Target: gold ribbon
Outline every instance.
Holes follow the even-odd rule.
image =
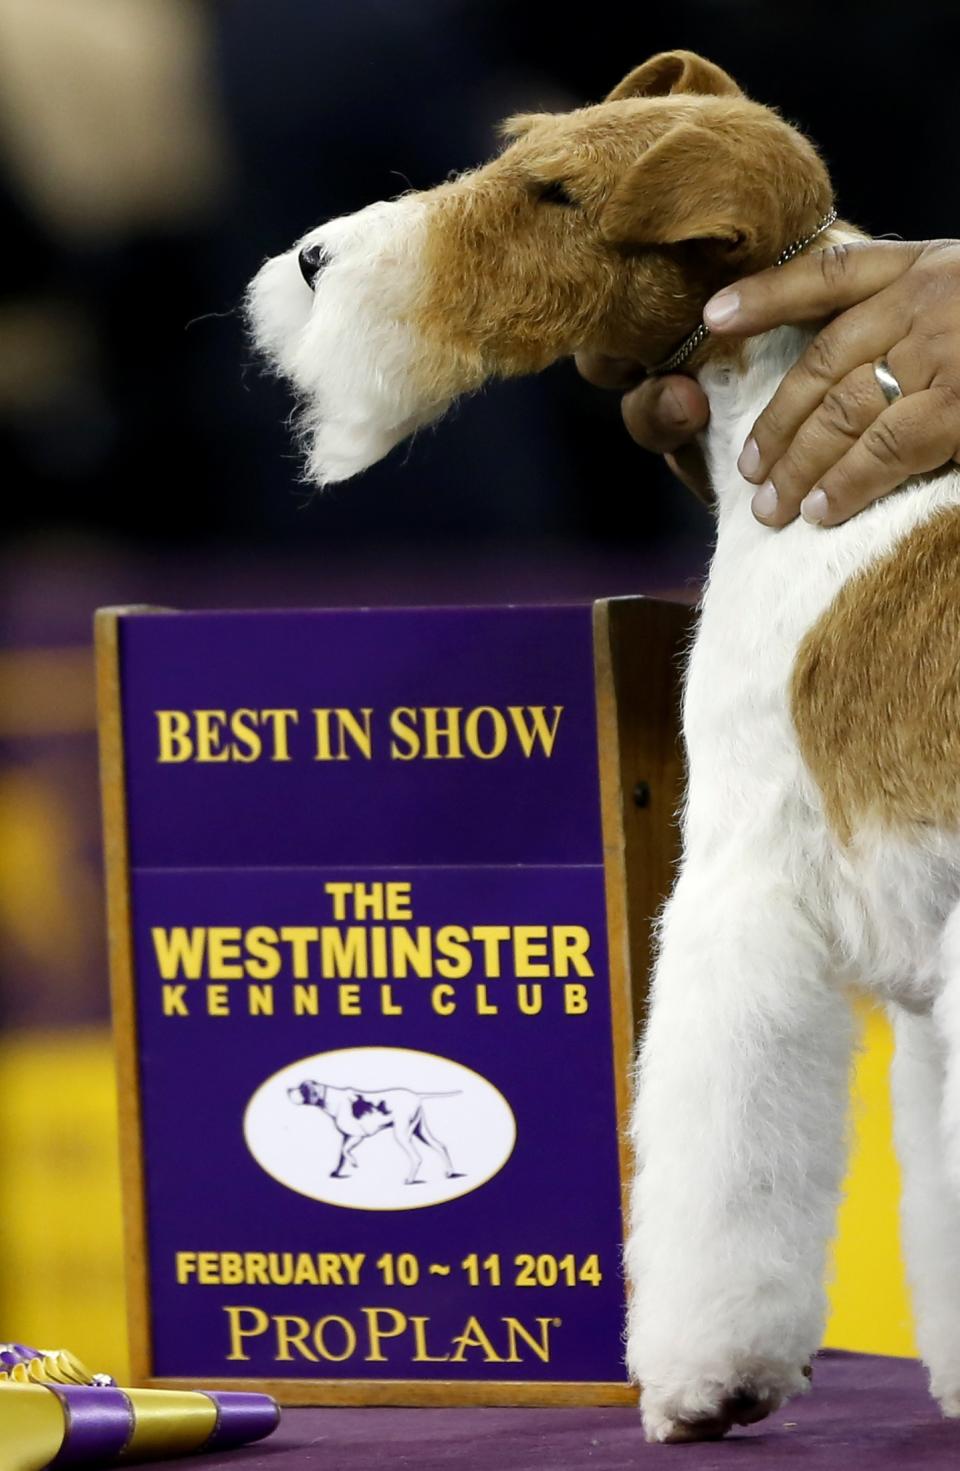
[[[45,1352],[43,1358],[34,1358],[18,1364],[10,1369],[0,1369],[0,1382],[7,1381],[20,1384],[38,1384],[51,1383],[69,1385],[93,1385],[94,1377],[78,1359],[67,1350]]]
[[[166,1456],[187,1455],[200,1449],[210,1438],[216,1427],[218,1415],[217,1405],[207,1396],[198,1392],[130,1389],[124,1391],[133,1408],[135,1423],[133,1434],[119,1462],[156,1459]]]
[[[62,1446],[66,1428],[61,1403],[49,1390],[37,1384],[15,1383],[5,1374],[0,1382],[0,1446],[6,1471],[40,1471],[52,1461]]]

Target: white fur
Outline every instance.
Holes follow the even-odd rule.
[[[922,1346],[934,1391],[947,1413],[960,1414],[960,917],[960,839],[941,831],[912,838],[866,831],[844,852],[829,833],[818,792],[802,761],[789,711],[789,682],[798,644],[846,581],[943,506],[960,504],[960,474],[951,471],[886,498],[840,527],[826,530],[798,521],[776,532],[757,523],[735,461],[750,427],[808,338],[796,329],[782,329],[752,343],[743,374],[708,364],[699,376],[712,404],[706,446],[718,502],[718,536],[686,678],[683,726],[690,766],[681,872],[662,919],[649,1025],[641,1050],[633,1131],[638,1161],[626,1262],[632,1285],[627,1362],[641,1385],[648,1438],[666,1440],[685,1421],[720,1413],[724,1397],[748,1391],[770,1407],[807,1386],[801,1371],[821,1342],[825,1308],[823,1278],[843,1170],[851,1029],[844,987],[855,981],[891,1004],[897,1017],[897,1138],[905,1173],[904,1224]]]
[[[709,363],[699,376],[712,404],[706,446],[718,502],[717,542],[686,677],[684,727],[689,765],[681,874],[662,918],[649,1024],[641,1049],[633,1133],[638,1161],[626,1262],[631,1288],[627,1358],[641,1386],[648,1437],[667,1440],[699,1417],[724,1422],[724,1403],[746,1394],[768,1409],[808,1386],[803,1371],[821,1341],[825,1308],[823,1277],[843,1170],[851,1031],[846,989],[851,982],[870,988],[895,1013],[897,1137],[904,1168],[904,1233],[918,1316],[918,1333],[935,1395],[950,1415],[960,1408],[960,835],[931,829],[911,836],[864,830],[843,850],[828,829],[818,791],[801,758],[789,708],[790,677],[799,643],[848,580],[942,507],[960,504],[960,472],[944,473],[889,496],[838,528],[824,530],[799,520],[776,532],[757,523],[735,460],[753,423],[810,335],[787,327],[750,343],[743,373]],[[412,194],[329,223],[263,267],[248,293],[248,310],[258,345],[301,394],[311,478],[327,483],[359,473],[468,387],[464,369],[413,329],[429,203]],[[319,241],[328,257],[313,293],[301,278],[296,250]]]
[[[352,477],[383,458],[395,445],[446,410],[453,396],[424,376],[425,349],[410,321],[420,287],[420,258],[429,206],[421,195],[411,194],[335,219],[308,233],[289,251],[266,261],[250,286],[246,304],[255,344],[276,370],[290,380],[301,402],[300,425],[306,441],[308,478],[323,486]],[[313,291],[304,280],[297,261],[301,246],[321,244],[327,257]]]

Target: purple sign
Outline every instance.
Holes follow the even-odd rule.
[[[611,1007],[591,608],[584,607],[100,615],[102,734],[111,875],[114,973],[122,1078],[132,1091],[124,1137],[133,1253],[133,1342],[137,1373],[150,1382],[265,1383],[280,1397],[312,1402],[609,1400],[625,1393],[618,1088],[626,1062],[622,995]]]

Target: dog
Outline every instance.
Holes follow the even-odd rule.
[[[960,515],[960,474],[951,469],[918,479],[828,533],[800,519],[776,532],[757,522],[735,460],[754,421],[814,332],[784,327],[743,344],[696,342],[687,364],[709,396],[711,412],[703,442],[716,498],[717,541],[684,676],[683,729],[688,768],[678,879],[661,915],[648,1021],[640,1048],[631,1134],[636,1160],[625,1261],[629,1284],[627,1364],[639,1386],[647,1438],[663,1442],[717,1438],[805,1391],[825,1322],[824,1268],[842,1181],[852,1033],[848,989],[855,983],[889,1006],[897,1038],[893,1081],[903,1185],[903,1237],[930,1388],[947,1416],[960,1416]],[[774,112],[747,99],[728,74],[694,54],[673,51],[640,65],[600,104],[562,115],[512,118],[504,150],[478,171],[322,225],[260,270],[247,296],[255,343],[300,395],[308,473],[321,484],[355,475],[461,395],[493,377],[532,372],[582,348],[637,361],[656,371],[700,324],[703,304],[714,291],[799,249],[818,251],[825,271],[840,273],[857,230],[831,220],[834,190],[814,147]]]
[[[386,1129],[394,1129],[394,1138],[408,1159],[407,1185],[422,1183],[418,1178],[422,1158],[414,1143],[415,1138],[433,1149],[443,1160],[446,1178],[462,1178],[462,1174],[454,1170],[449,1151],[428,1125],[424,1116],[423,1103],[426,1099],[455,1096],[456,1092],[417,1093],[408,1089],[396,1088],[373,1092],[339,1088],[306,1080],[286,1091],[293,1104],[318,1107],[332,1120],[340,1136],[340,1156],[331,1178],[347,1178],[347,1167],[358,1169],[355,1151],[364,1140]]]

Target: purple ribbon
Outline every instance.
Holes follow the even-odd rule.
[[[277,1428],[280,1418],[280,1407],[271,1397],[260,1394],[241,1392],[208,1392],[207,1396],[217,1406],[218,1416],[214,1431],[202,1449],[206,1451],[229,1449],[268,1437]]]
[[[44,1357],[41,1353],[26,1346],[15,1344],[5,1344],[0,1351],[0,1364],[6,1370],[14,1369],[19,1364]]]
[[[66,1431],[61,1449],[49,1464],[49,1471],[58,1471],[61,1467],[95,1466],[113,1459],[123,1451],[133,1433],[134,1419],[131,1405],[125,1394],[119,1389],[47,1384],[47,1388],[60,1399],[64,1413]]]

